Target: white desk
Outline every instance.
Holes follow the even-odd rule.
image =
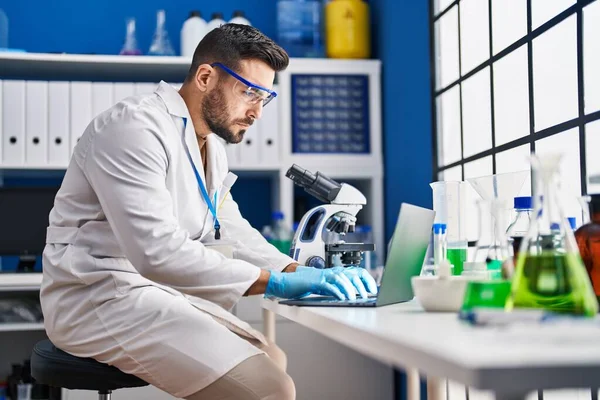
[[[439,398],[441,378],[448,378],[468,386],[495,392],[497,400],[523,400],[528,392],[540,389],[598,387],[600,383],[600,325],[569,328],[547,325],[531,327],[515,326],[507,329],[471,327],[461,322],[454,313],[425,313],[416,302],[399,304],[378,308],[336,308],[283,306],[272,300],[261,300],[263,308],[309,328],[370,357],[397,367],[417,370],[426,375],[432,384],[428,385],[429,400]],[[270,317],[265,315],[265,332],[274,340],[274,330],[269,324]],[[415,391],[411,390],[408,397],[415,396]]]

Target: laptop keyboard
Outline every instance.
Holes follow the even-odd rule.
[[[341,304],[366,304],[375,303],[377,299],[376,297],[371,297],[364,299],[359,297],[355,300],[340,300],[336,298],[332,297],[324,297],[322,298],[311,298],[310,301],[330,304],[328,303]]]

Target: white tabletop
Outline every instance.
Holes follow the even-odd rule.
[[[600,322],[596,320],[584,323],[573,322],[568,325],[514,325],[505,328],[473,327],[459,320],[456,313],[425,313],[416,301],[376,308],[297,307],[280,305],[274,301],[264,299],[261,304],[264,308],[314,330],[355,350],[386,363],[399,367],[417,368],[426,375],[452,379],[469,386],[484,389],[517,392],[540,389],[576,387],[596,387],[600,385]]]

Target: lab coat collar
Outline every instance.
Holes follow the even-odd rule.
[[[180,127],[184,130],[184,137],[185,143],[190,152],[191,157],[196,168],[205,186],[207,181],[204,170],[199,147],[191,118],[187,106],[178,91],[166,82],[161,81],[156,91],[155,91],[163,101],[165,103],[168,113],[177,118],[182,118]],[[187,119],[187,124],[183,125],[183,119]]]
[[[191,119],[190,116],[189,111],[185,102],[177,90],[167,83],[162,80],[155,92],[162,98],[166,106],[167,110],[171,115],[183,118]]]
[[[190,151],[192,158],[205,185],[207,182],[202,162],[198,144],[188,108],[178,91],[162,80],[155,92],[163,99],[169,113],[174,116],[182,118],[187,118],[188,122],[185,128],[185,141]],[[207,159],[210,187],[207,189],[211,198],[219,187],[217,180],[218,163],[215,148],[218,144],[214,140],[218,140],[214,134],[209,134],[207,138]]]

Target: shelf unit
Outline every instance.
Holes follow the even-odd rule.
[[[256,163],[230,163],[230,170],[241,176],[272,176],[274,204],[285,213],[287,222],[291,227],[294,207],[294,191],[293,182],[285,177],[286,170],[294,163],[313,172],[319,171],[335,179],[356,182],[367,188],[367,206],[359,214],[361,219],[373,227],[376,249],[384,249],[383,211],[383,164],[381,144],[381,98],[380,75],[381,63],[377,60],[347,60],[291,58],[288,69],[277,74],[279,96],[268,108],[278,107],[278,121],[279,157],[276,163],[263,160]],[[293,106],[291,95],[291,81],[294,74],[347,75],[358,74],[368,76],[370,153],[366,154],[297,154],[292,151],[292,132],[291,111]],[[182,82],[187,73],[191,60],[184,57],[95,55],[28,53],[0,53],[0,79],[112,81]],[[10,165],[0,164],[0,177],[17,173],[54,173],[63,171],[68,165]]]
[[[155,82],[157,77],[166,81],[182,81],[189,69],[191,60],[185,57],[147,56],[91,55],[5,52],[0,54],[0,79],[48,80],[66,80],[127,81],[133,78],[141,82]]]
[[[13,291],[39,291],[42,281],[42,273],[2,273],[0,276],[0,292]]]
[[[292,58],[288,69],[276,75],[278,98],[268,106],[270,111],[275,110],[279,117],[275,125],[278,154],[275,162],[259,158],[256,162],[230,163],[230,169],[241,177],[269,177],[271,182],[272,204],[284,212],[287,222],[291,227],[294,208],[294,183],[284,175],[291,165],[296,164],[313,172],[320,172],[334,179],[356,185],[366,196],[368,203],[359,214],[359,220],[372,225],[376,249],[385,249],[384,237],[383,166],[381,143],[381,98],[380,75],[381,63],[377,60],[354,60],[302,59]],[[369,153],[352,155],[328,154],[297,154],[292,151],[291,81],[294,74],[350,75],[348,74],[368,75],[369,117]],[[45,54],[18,53],[0,53],[0,80],[22,80],[114,82],[157,82],[161,80],[171,83],[183,81],[188,71],[191,60],[180,57]],[[3,335],[21,335],[20,346],[5,357],[18,357],[43,334],[43,326],[39,324],[6,324],[0,331]],[[68,165],[12,165],[0,163],[0,184],[5,176],[19,176],[60,175]],[[0,274],[0,291],[38,291],[41,284],[42,274]],[[258,302],[253,298],[244,298],[236,309],[236,315],[247,321],[254,320],[261,314]],[[293,360],[294,369],[305,371],[316,361],[296,353]],[[91,393],[63,390],[63,399],[81,400]],[[348,356],[348,350],[341,348],[332,352],[332,357],[344,363]],[[289,341],[295,345],[283,350],[293,352],[297,342],[305,339],[303,334],[290,333]],[[139,398],[165,399],[165,394],[153,389],[148,397],[137,391]],[[361,380],[361,386],[376,385],[374,380]],[[346,397],[352,395],[353,387],[349,384],[344,393]],[[318,384],[318,377],[311,377],[311,385]],[[321,338],[313,338],[313,345],[319,345]],[[297,332],[296,327],[289,327],[289,332]],[[380,263],[384,252],[378,250]],[[321,343],[323,348],[329,348],[329,343]],[[287,323],[279,320],[278,325]],[[247,148],[241,147],[240,152]],[[251,131],[246,136],[251,137]]]
[[[8,332],[29,331],[44,331],[44,323],[2,323],[0,326],[0,332]]]

